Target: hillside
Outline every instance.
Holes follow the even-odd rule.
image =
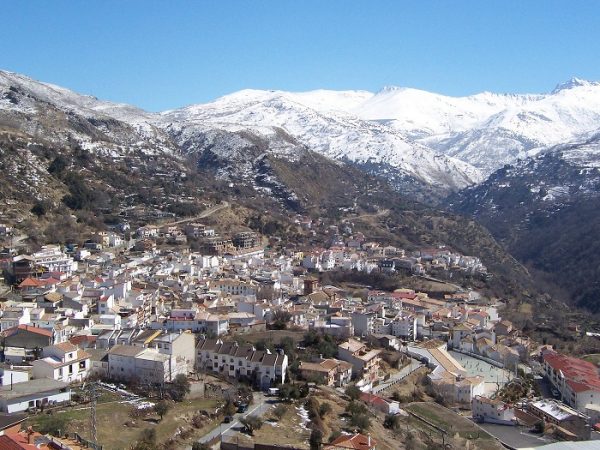
[[[577,144],[555,146],[537,157],[496,171],[485,183],[456,194],[450,200],[453,210],[472,217],[488,228],[495,237],[519,260],[536,272],[546,288],[553,289],[559,296],[593,312],[600,312],[600,289],[597,284],[600,246],[596,238],[600,225],[600,173],[597,156],[600,149],[600,140],[598,136],[592,136],[585,141]]]
[[[376,239],[410,248],[426,245],[447,244],[467,254],[479,256],[496,275],[490,294],[518,296],[529,287],[527,274],[493,239],[486,230],[471,221],[433,209],[415,201],[413,193],[420,187],[407,175],[405,193],[391,187],[387,179],[366,173],[351,162],[327,157],[281,127],[271,126],[266,134],[254,128],[210,127],[201,118],[175,121],[177,113],[168,113],[172,120],[169,124],[133,107],[114,105],[15,75],[3,75],[0,85],[0,164],[6,175],[0,179],[0,201],[3,205],[1,221],[16,225],[18,230],[31,236],[34,243],[78,241],[89,230],[128,220],[132,227],[146,223],[156,223],[171,217],[192,216],[209,205],[222,200],[227,200],[235,212],[228,217],[233,226],[257,226],[269,222],[274,233],[289,233],[293,228],[290,218],[295,213],[332,219],[356,221],[356,227]],[[297,244],[308,243],[311,237],[293,232]]]

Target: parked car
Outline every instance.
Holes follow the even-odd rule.
[[[233,417],[228,415],[224,417],[223,423],[229,423],[233,421]]]
[[[246,404],[240,404],[238,407],[237,412],[239,413],[243,413],[247,411],[248,407],[248,405]]]

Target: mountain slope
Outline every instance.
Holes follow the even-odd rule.
[[[506,245],[510,252],[518,259],[540,273],[543,278],[562,290],[561,295],[577,304],[594,312],[600,312],[600,288],[597,283],[600,272],[600,242],[597,238],[600,228],[600,135],[593,135],[578,144],[561,145],[547,149],[539,156],[499,170],[481,185],[461,191],[450,199],[454,211],[471,216],[489,229],[496,238]]]
[[[487,175],[507,164],[537,153],[539,148],[575,141],[598,128],[600,123],[600,83],[573,78],[567,82],[560,84],[550,94],[527,95],[482,93],[466,97],[452,97],[409,88],[388,87],[377,93],[367,96],[364,92],[346,105],[338,103],[337,108],[365,120],[374,121],[399,131],[410,140],[478,167]]]
[[[332,159],[346,161],[369,167],[373,171],[385,176],[399,176],[428,186],[439,193],[454,191],[480,180],[478,171],[466,163],[433,152],[425,146],[409,141],[400,132],[375,122],[362,120],[355,116],[338,111],[361,102],[367,95],[363,92],[334,93],[325,91],[295,94],[277,91],[257,91],[247,90],[223,97],[211,103],[166,112],[161,115],[163,128],[185,134],[188,142],[193,133],[202,133],[215,129],[232,132],[245,131],[265,139],[270,139],[282,130],[298,142],[314,151]],[[277,155],[293,159],[295,146],[275,145]]]
[[[425,206],[394,190],[384,178],[367,174],[352,163],[327,157],[311,148],[308,131],[304,136],[309,144],[274,122],[260,126],[216,121],[217,109],[210,110],[208,121],[203,109],[195,116],[187,110],[154,115],[123,105],[116,106],[17,75],[3,73],[0,84],[0,166],[5,174],[0,179],[0,220],[16,226],[19,232],[31,236],[34,243],[81,241],[90,230],[126,220],[134,226],[174,216],[193,216],[210,204],[226,199],[234,210],[229,216],[237,227],[265,221],[276,223],[274,231],[295,236],[290,242],[301,244],[313,239],[312,235],[301,236],[290,218],[297,212],[338,223],[374,214],[374,218],[361,226],[369,235],[410,248],[438,244],[454,245],[465,253],[479,256],[496,275],[488,287],[495,295],[516,296],[530,287],[527,274],[493,239],[486,230],[472,221]],[[252,109],[221,110],[226,118],[263,111],[265,105],[270,105],[289,119],[294,131],[307,116],[307,124],[347,133],[349,123],[355,123],[358,139],[363,128],[376,137],[379,127],[351,117],[347,121],[320,114],[287,99],[271,99]],[[355,101],[353,95],[320,93],[318,97],[311,97],[312,103],[331,102],[343,106]]]

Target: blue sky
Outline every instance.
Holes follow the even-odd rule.
[[[545,92],[573,76],[600,81],[600,2],[594,0],[566,1],[539,0],[417,1],[333,0],[215,1],[99,1],[30,1],[7,0],[2,3],[2,25],[0,29],[0,67],[105,99],[130,103],[154,111],[207,101],[243,88],[278,89],[300,91],[320,88],[377,90],[386,85],[409,86],[451,95],[465,95],[486,90],[496,92]]]

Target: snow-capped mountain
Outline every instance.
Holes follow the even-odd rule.
[[[566,291],[562,295],[595,312],[600,312],[600,288],[597,282],[600,263],[600,242],[597,238],[600,228],[600,133],[596,133],[577,143],[556,145],[535,156],[497,170],[483,183],[463,190],[448,199],[451,208],[455,211],[473,218],[490,230],[493,236],[505,245],[514,256],[523,263],[546,275],[546,282],[554,283]]]
[[[154,155],[166,154],[184,157],[192,152],[200,154],[208,148],[225,159],[235,157],[222,171],[250,170],[254,162],[243,158],[255,158],[258,147],[266,154],[294,161],[306,151],[314,151],[334,160],[354,164],[370,172],[385,176],[402,189],[413,186],[413,191],[430,190],[439,196],[476,184],[500,167],[543,152],[550,146],[580,141],[600,127],[600,83],[574,79],[559,85],[550,94],[528,95],[505,95],[486,92],[466,97],[451,97],[414,89],[389,87],[378,92],[321,90],[298,93],[275,91],[246,90],[227,95],[212,102],[159,113],[149,113],[133,106],[103,101],[53,85],[39,82],[18,74],[0,71],[0,113],[3,121],[16,123],[24,129],[63,122],[72,125],[66,129],[47,127],[45,138],[50,139],[74,139],[86,150],[118,155],[132,148]],[[46,119],[40,123],[22,120],[22,116],[34,114]],[[253,145],[252,156],[245,151]]]
[[[457,159],[440,154],[421,144],[413,142],[400,131],[376,121],[362,119],[352,112],[374,95],[364,91],[350,91],[340,92],[323,90],[301,93],[247,90],[228,95],[210,103],[192,106],[158,114],[148,113],[132,106],[102,101],[94,97],[81,95],[60,87],[35,81],[19,74],[0,72],[1,105],[0,111],[13,114],[35,114],[41,112],[40,104],[48,105],[67,117],[82,117],[97,124],[112,118],[128,129],[129,137],[121,136],[118,140],[128,145],[152,143],[144,150],[175,153],[173,143],[179,150],[199,152],[218,135],[218,146],[211,145],[212,152],[219,150],[223,156],[236,154],[236,165],[249,166],[242,158],[247,139],[251,135],[262,142],[266,153],[291,160],[296,159],[300,148],[305,148],[335,160],[358,164],[374,172],[431,190],[440,195],[465,187],[482,180],[478,169]],[[79,135],[73,136],[86,149],[117,154],[124,149],[107,148],[106,142],[113,139],[91,139],[84,133]]]
[[[480,182],[482,173],[487,176],[500,167],[537,154],[547,147],[580,140],[600,126],[600,83],[574,78],[559,85],[549,94],[496,94],[487,92],[465,97],[452,97],[409,88],[387,87],[376,93],[364,91],[333,91],[321,90],[299,93],[247,90],[228,95],[213,102],[164,113],[163,118],[192,126],[200,122],[225,129],[251,128],[264,135],[273,126],[283,128],[301,142],[330,157],[362,163],[378,164],[410,174],[423,181],[454,188]],[[474,171],[473,166],[482,172]]]
[[[573,78],[567,82],[560,84],[549,94],[529,95],[483,93],[466,97],[451,97],[408,88],[386,88],[366,99],[363,103],[351,106],[347,111],[364,119],[378,121],[400,131],[413,140],[437,151],[469,163],[481,169],[486,175],[505,165],[538,153],[542,148],[568,142],[576,141],[600,127],[600,83]]]
[[[41,135],[46,140],[59,143],[67,139],[75,140],[82,148],[101,154],[118,155],[128,151],[139,150],[147,154],[160,154],[166,152],[173,154],[175,150],[166,134],[152,123],[153,115],[131,105],[102,101],[92,96],[79,94],[55,85],[39,82],[25,76],[10,72],[0,71],[0,117],[3,122],[20,129],[27,133]]]
[[[446,156],[437,154],[427,147],[409,140],[399,131],[380,123],[363,119],[343,110],[353,108],[367,98],[368,94],[364,92],[337,92],[319,91],[296,94],[278,91],[262,91],[246,90],[226,96],[207,104],[195,105],[161,114],[164,126],[171,129],[175,128],[180,130],[187,142],[194,133],[204,133],[211,129],[219,129],[232,132],[250,132],[265,138],[277,136],[282,130],[296,141],[289,145],[283,140],[277,140],[271,151],[283,157],[294,158],[298,141],[310,149],[335,160],[348,161],[359,164],[379,165],[398,172],[441,190],[456,190],[482,180],[479,172],[469,164]]]

